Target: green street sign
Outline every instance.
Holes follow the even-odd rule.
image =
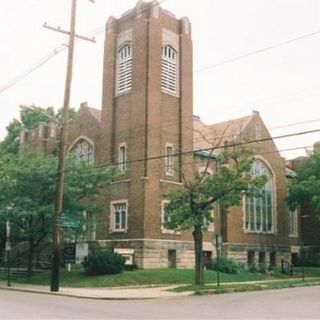
[[[80,227],[80,221],[79,219],[75,219],[67,216],[63,214],[61,214],[61,227],[68,228],[72,228],[76,229]]]

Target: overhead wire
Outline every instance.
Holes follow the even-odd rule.
[[[55,48],[33,65],[29,68],[24,71],[6,84],[2,85],[0,88],[0,93],[8,89],[18,82],[20,81],[46,63],[59,53],[64,50],[69,46],[65,45],[62,45],[60,46]],[[108,26],[106,29],[103,25],[103,27],[98,28],[88,33],[88,36],[95,36],[103,32],[108,30]],[[161,0],[156,3],[156,1],[153,5],[152,3],[143,10],[141,11],[144,12],[155,6],[159,5],[164,2],[169,0]],[[121,18],[119,19],[126,20],[135,15],[135,13],[129,12],[128,14],[121,16]],[[82,39],[76,38],[75,41],[76,42],[84,41]]]
[[[195,70],[193,73],[197,73],[227,64],[240,60],[244,59],[251,56],[283,46],[301,40],[315,36],[320,34],[320,30],[319,30],[297,37],[271,45],[270,46],[255,50],[242,55],[237,56],[230,59],[227,59],[217,63]],[[44,58],[38,62],[40,66],[34,67],[29,72],[29,69],[21,74],[22,75],[17,76],[15,80],[11,81],[7,84],[2,86],[0,89],[0,93],[9,88],[19,81],[21,80],[44,64],[45,62],[41,62]],[[95,36],[108,29],[104,27],[99,27],[88,33],[91,36]],[[121,19],[127,19],[134,14],[130,12],[128,14],[121,17]],[[152,6],[160,4],[168,0],[163,0],[151,5]],[[58,53],[63,50],[59,50],[59,46],[52,51],[53,54],[58,49]],[[46,62],[56,55],[56,54],[49,58],[48,58]],[[81,41],[78,38],[77,41]]]
[[[280,42],[274,44],[260,49],[254,50],[245,54],[241,55],[228,59],[222,61],[202,68],[195,70],[195,73],[201,72],[210,69],[218,67],[240,60],[250,57],[254,55],[262,53],[283,46],[290,44],[294,42],[306,39],[320,34],[320,30],[316,30],[316,31],[306,34],[287,40]]]
[[[197,149],[196,151],[210,151],[219,149],[223,149],[233,147],[243,146],[252,144],[257,143],[271,141],[278,139],[282,139],[291,137],[304,135],[313,133],[320,132],[320,127],[319,129],[309,130],[303,131],[287,134],[280,135],[272,137],[268,137],[239,142],[228,143],[227,146],[223,145],[216,146],[208,148],[201,148]],[[136,159],[126,161],[122,163],[117,162],[105,164],[95,165],[94,168],[113,167],[123,163],[130,164],[148,161],[163,159],[167,158],[167,155],[158,155],[156,156],[148,157],[144,157]],[[186,151],[180,152],[176,152],[171,156],[176,157],[190,154],[194,154],[195,150],[190,150]],[[79,170],[86,170],[86,168],[82,168],[84,169]],[[275,152],[279,152],[278,150]]]

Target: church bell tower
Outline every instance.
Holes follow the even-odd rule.
[[[118,19],[110,17],[106,25],[106,30],[103,75],[102,112],[102,162],[116,165],[117,171],[105,201],[109,203],[105,218],[110,226],[105,231],[104,238],[111,242],[114,247],[120,239],[127,247],[133,247],[141,253],[137,261],[143,267],[149,267],[151,262],[145,250],[154,246],[145,239],[152,240],[157,248],[157,241],[176,240],[181,242],[181,237],[163,233],[161,218],[162,203],[168,190],[181,186],[182,175],[190,175],[193,145],[192,70],[192,52],[191,25],[187,18],[178,19],[171,13],[160,7],[157,1],[149,2],[139,1],[135,8],[126,12]],[[125,222],[112,218],[116,203],[123,203],[127,214]],[[112,226],[123,223],[124,228],[117,230]]]

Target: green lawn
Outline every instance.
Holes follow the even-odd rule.
[[[124,286],[145,285],[180,284],[188,284],[192,285],[194,282],[194,270],[186,269],[146,269],[148,270],[127,271],[116,275],[94,276],[87,276],[81,271],[72,271],[70,272],[62,271],[60,275],[60,285],[67,287],[105,287]],[[253,273],[248,273],[244,272],[239,274],[220,274],[220,282],[237,282],[273,279],[280,277],[265,274]],[[49,285],[50,281],[50,272],[46,271],[33,277],[29,282],[35,284],[42,284]],[[212,271],[205,271],[205,284],[216,283],[216,272]]]

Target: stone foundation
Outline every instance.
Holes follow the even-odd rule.
[[[269,246],[246,244],[248,245],[240,244],[223,244],[223,254],[243,264],[248,265],[250,258],[252,266],[257,267],[262,264],[268,267],[279,267],[281,264],[281,260],[285,260],[291,263],[291,256],[290,247],[286,246],[274,246],[276,245]]]
[[[157,268],[167,268],[171,267],[180,268],[194,268],[194,246],[192,241],[159,240],[147,239],[143,240],[138,239],[136,240],[103,240],[97,241],[100,247],[109,249],[118,248],[127,248],[134,249],[134,262],[138,268],[146,269]],[[267,267],[280,267],[282,258],[291,263],[291,256],[290,247],[284,246],[267,246],[247,244],[223,244],[222,249],[222,254],[231,258],[244,265],[248,265],[248,254],[251,257],[253,266],[257,267],[262,264]],[[211,252],[213,260],[216,256],[216,251],[212,244],[208,242],[203,242],[203,251]]]
[[[102,240],[98,241],[99,246],[103,248],[113,249],[114,248],[130,248],[134,249],[134,261],[138,268],[146,269],[155,268],[166,268],[170,267],[183,268],[194,268],[194,248],[193,241],[156,240],[146,239],[144,240],[122,240],[124,241]],[[204,248],[208,248],[213,249],[212,244],[208,243],[204,243]]]

